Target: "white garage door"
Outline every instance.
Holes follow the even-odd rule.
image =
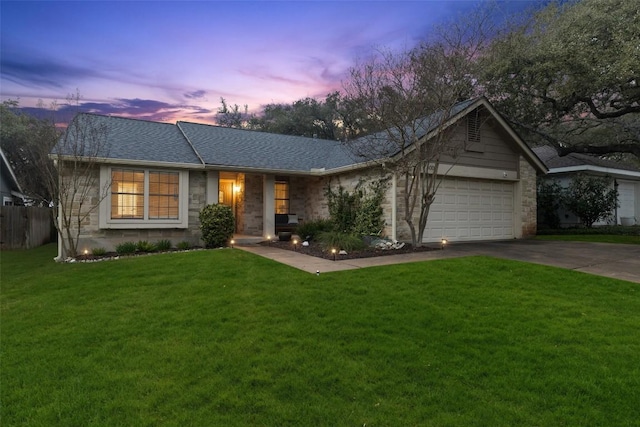
[[[619,199],[619,203],[618,214],[620,218],[624,217],[635,218],[635,183],[631,182],[623,181],[619,181],[618,192]]]
[[[435,200],[431,207],[424,236],[423,242],[438,242],[443,238],[454,241],[490,240],[509,239],[514,238],[514,182],[507,182],[458,178],[446,178],[436,194]]]

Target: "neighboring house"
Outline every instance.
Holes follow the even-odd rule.
[[[0,149],[1,164],[0,191],[0,200],[3,206],[24,205],[25,197],[19,183],[18,182],[14,172],[4,152]]]
[[[560,157],[552,146],[533,147],[533,150],[549,169],[549,178],[555,178],[561,186],[566,188],[574,176],[579,173],[595,176],[610,177],[614,180],[612,185],[616,186],[618,190],[618,206],[615,210],[612,217],[607,220],[598,222],[593,225],[618,224],[631,225],[640,223],[640,168],[629,164],[603,159],[593,155],[574,153]],[[560,225],[564,227],[573,226],[581,224],[579,218],[562,208],[559,213]]]
[[[99,126],[106,126],[109,149],[94,170],[100,176],[100,187],[93,189],[93,200],[102,200],[82,226],[79,250],[101,247],[109,250],[124,241],[171,239],[175,244],[183,240],[201,244],[198,214],[206,204],[223,203],[232,207],[236,220],[236,233],[257,236],[274,236],[275,213],[294,214],[302,221],[329,217],[325,191],[327,187],[340,185],[351,191],[360,179],[381,177],[389,173],[382,166],[354,158],[342,142],[274,134],[184,122],[170,124],[85,114]],[[443,165],[441,170],[449,171],[431,208],[424,242],[434,242],[444,238],[455,241],[522,238],[536,233],[536,174],[546,172],[544,165],[485,99],[479,98],[458,104],[452,114],[446,131],[466,140],[468,133],[468,116],[483,118],[480,132],[472,126],[474,140],[473,149],[460,154],[455,164]],[[410,240],[410,232],[403,218],[402,181],[393,177],[383,205],[387,236],[400,240]],[[98,193],[103,186],[110,188],[103,200]],[[433,133],[425,132],[426,139]]]

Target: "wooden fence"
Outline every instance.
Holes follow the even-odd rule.
[[[37,207],[11,206],[0,206],[0,247],[2,250],[7,249],[27,249],[37,247],[49,242],[55,238],[54,230],[54,226],[52,222],[51,208]]]

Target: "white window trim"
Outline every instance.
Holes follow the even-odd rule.
[[[99,211],[99,227],[102,229],[135,229],[170,228],[188,228],[188,210],[189,188],[189,171],[148,168],[125,166],[101,166],[100,173],[100,189],[108,188],[107,196],[101,201]],[[144,219],[111,219],[111,173],[113,169],[124,169],[122,168],[135,170],[144,171],[145,175],[144,192]],[[178,219],[148,219],[149,177],[149,172],[169,172],[178,173],[179,179],[179,200],[178,204],[179,208]]]

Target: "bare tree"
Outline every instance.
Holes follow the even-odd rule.
[[[82,225],[97,208],[102,200],[109,194],[110,182],[105,183],[100,187],[99,163],[108,156],[109,148],[107,126],[103,117],[80,113],[75,116],[59,139],[49,156],[51,162],[40,159],[48,188],[53,197],[53,203],[57,209],[57,216],[54,221],[62,249],[62,257],[74,257],[78,255],[78,244]]]
[[[397,178],[403,187],[404,218],[411,232],[413,246],[421,246],[430,208],[434,200],[437,190],[448,171],[440,167],[444,160],[449,165],[454,164],[460,150],[464,149],[465,141],[455,139],[452,118],[467,105],[460,100],[469,100],[474,95],[477,58],[487,39],[488,14],[479,12],[473,18],[458,24],[453,24],[442,30],[435,41],[423,43],[410,51],[399,53],[381,50],[371,59],[351,69],[350,78],[343,84],[347,100],[366,115],[368,129],[375,132],[347,143],[352,152],[360,159],[381,163]]]

